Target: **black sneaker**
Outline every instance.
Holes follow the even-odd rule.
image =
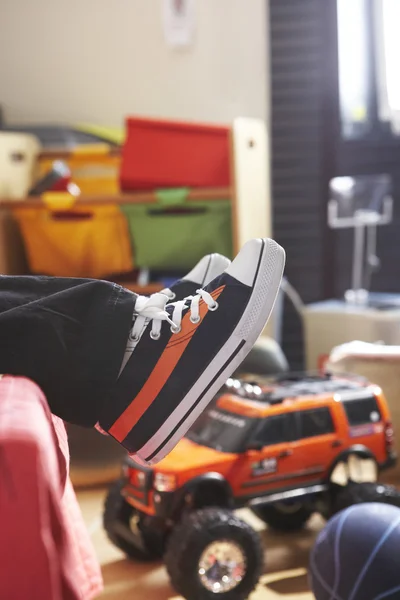
[[[203,257],[190,272],[181,279],[173,283],[170,288],[163,289],[160,293],[166,294],[170,301],[175,300],[181,300],[187,296],[194,295],[199,287],[203,288],[211,282],[216,277],[220,275],[227,269],[231,262],[227,257],[217,253],[213,253]]]
[[[149,298],[138,296],[135,307],[137,315],[131,333],[137,344],[128,363],[117,381],[112,398],[104,409],[99,425],[125,447],[140,462],[151,464],[159,462],[177,444],[250,350],[264,328],[273,308],[282,277],[285,260],[284,250],[271,239],[258,239],[247,242],[230,266],[203,289],[198,289],[196,295],[180,301],[167,304],[167,297],[161,293]]]
[[[179,280],[173,283],[170,288],[165,288],[159,292],[153,295],[153,299],[159,299],[158,294],[163,294],[167,296],[169,302],[175,300],[181,300],[189,296],[195,295],[198,288],[202,288],[209,284],[214,278],[222,274],[231,263],[229,259],[224,256],[217,253],[213,253],[203,257],[189,273]],[[132,336],[132,329],[127,342],[127,344],[120,370],[120,374],[125,367],[139,339],[139,336]],[[161,303],[163,306],[163,301],[161,297]]]

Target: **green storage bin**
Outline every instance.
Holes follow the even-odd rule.
[[[159,203],[151,204],[132,204],[122,205],[121,209],[127,218],[134,251],[135,265],[140,268],[147,268],[157,270],[180,269],[184,270],[192,268],[205,254],[216,252],[232,258],[232,231],[231,200],[185,201],[185,194],[167,194],[159,194]]]

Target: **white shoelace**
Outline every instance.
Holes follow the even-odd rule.
[[[197,289],[196,295],[187,297],[182,300],[175,302],[170,302],[172,292],[169,289],[170,294],[160,292],[153,294],[149,297],[142,296],[138,296],[136,300],[134,312],[136,316],[134,324],[132,328],[130,337],[132,341],[138,341],[143,331],[150,321],[152,322],[150,335],[153,340],[159,339],[161,334],[161,329],[163,321],[169,322],[171,328],[171,332],[175,334],[180,332],[184,308],[190,309],[190,321],[197,324],[200,320],[199,305],[202,299],[207,305],[209,310],[213,311],[218,308],[218,304],[208,292],[202,289]],[[167,304],[173,307],[172,316],[166,309]]]
[[[166,295],[168,297],[169,301],[171,301],[175,299],[176,295],[172,290],[168,288],[163,288],[159,293]]]

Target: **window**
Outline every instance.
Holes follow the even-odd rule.
[[[294,416],[291,412],[287,414],[268,417],[257,432],[254,441],[263,443],[266,446],[293,441],[295,438],[295,421]]]
[[[372,396],[367,398],[344,401],[343,404],[350,426],[354,426],[372,423],[375,423],[381,420],[381,414],[375,397]]]
[[[396,136],[400,135],[400,80],[398,76],[398,58],[400,54],[400,37],[398,33],[398,25],[400,18],[400,0],[336,0],[337,12],[337,26],[340,112],[342,125],[342,136],[347,139],[358,139],[368,137]]]
[[[368,24],[367,19],[368,13],[367,9],[369,0],[337,0],[338,46],[339,84],[340,109],[343,135],[347,138],[359,137],[368,132],[370,115],[369,110],[369,81],[370,71],[368,61]]]
[[[302,411],[298,412],[300,438],[307,438],[326,434],[334,432],[334,425],[330,411],[328,407],[323,407],[315,409]]]
[[[376,53],[377,68],[378,92],[379,118],[383,121],[389,121],[393,134],[400,135],[400,82],[398,72],[398,61],[400,53],[400,42],[398,26],[400,17],[400,4],[398,0],[375,0]]]

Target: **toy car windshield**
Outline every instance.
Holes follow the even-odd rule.
[[[246,444],[250,433],[260,421],[259,419],[230,413],[227,411],[213,407],[205,413],[197,420],[189,431],[186,437],[190,440],[198,444],[206,446],[222,452],[233,453],[244,452],[246,448]]]

